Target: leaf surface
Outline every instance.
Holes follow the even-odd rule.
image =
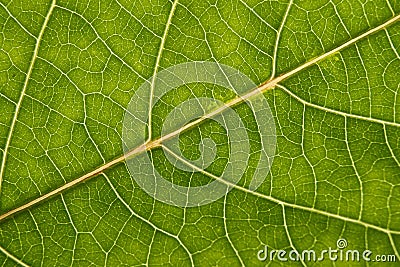
[[[396,1],[261,1],[246,0],[230,1],[126,1],[30,1],[16,0],[0,2],[0,21],[2,25],[0,39],[0,159],[0,263],[7,265],[51,266],[122,265],[231,265],[262,266],[268,263],[257,260],[257,252],[267,246],[271,249],[322,250],[336,247],[338,239],[345,238],[349,249],[371,250],[374,254],[399,255],[400,249],[400,25],[400,3]],[[135,183],[126,167],[122,143],[123,118],[130,100],[140,85],[164,68],[191,61],[219,62],[239,70],[258,84],[274,115],[277,139],[276,152],[272,167],[263,184],[254,192],[247,188],[260,158],[260,135],[252,112],[246,104],[237,102],[233,107],[243,120],[250,142],[249,160],[243,177],[231,191],[217,201],[200,207],[180,208],[154,200]],[[200,141],[208,137],[217,144],[216,159],[204,172],[191,173],[176,169],[157,145],[166,115],[184,100],[207,96],[230,104],[237,99],[233,92],[211,84],[197,83],[179,87],[153,107],[150,125],[151,142],[147,149],[155,167],[169,181],[184,186],[197,186],[209,183],[223,172],[228,161],[229,141],[223,128],[211,120],[203,120],[178,136],[183,155],[192,161],[200,158]],[[319,265],[314,262],[300,261],[292,265]],[[325,266],[333,266],[334,262],[324,261]]]

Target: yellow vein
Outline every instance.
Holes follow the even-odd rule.
[[[240,263],[241,266],[245,266],[245,265],[241,257],[239,252],[233,243],[229,235],[229,233],[227,223],[227,217],[226,213],[227,209],[227,203],[228,189],[230,188],[227,188],[227,191],[224,197],[223,214],[223,220],[225,235],[227,240],[235,254]]]
[[[164,48],[166,39],[167,39],[169,29],[172,22],[172,18],[175,12],[176,7],[178,3],[178,0],[175,0],[172,5],[171,9],[163,35],[161,39],[161,41],[158,53],[155,65],[152,79],[151,84],[150,97],[149,101],[148,132],[148,140],[150,140],[152,131],[151,126],[151,121],[152,107],[154,91],[156,77]]]
[[[13,214],[26,209],[42,201],[60,193],[65,190],[69,188],[101,173],[105,170],[118,163],[124,161],[125,156],[121,156],[90,172],[84,175],[79,178],[67,183],[60,187],[29,202],[25,204],[7,212],[1,215],[0,216],[0,221],[12,215]],[[140,153],[146,150],[146,147],[143,145],[135,149],[130,152],[130,156],[135,154]]]
[[[286,214],[285,205],[281,205],[282,209],[283,218],[283,222],[285,230],[288,240],[289,244],[292,249],[297,251],[296,247],[294,245],[290,234],[289,229],[286,218]],[[300,256],[300,260],[303,266],[307,267],[307,266],[302,258]]]
[[[354,38],[332,50],[313,59],[294,69],[276,78],[275,80],[279,80],[275,83],[277,83],[310,66],[313,65],[318,62],[325,58],[326,58],[335,53],[357,42],[362,39],[379,31],[387,27],[391,24],[395,22],[400,19],[400,15],[397,15],[384,23]]]
[[[8,14],[22,29],[29,35],[35,39],[37,39],[37,37],[28,30],[15,16],[11,13],[7,7],[7,6],[0,2],[0,6],[4,8],[4,9]]]
[[[265,195],[259,192],[253,191],[249,189],[230,182],[219,177],[200,168],[184,159],[163,145],[163,149],[169,153],[178,160],[185,164],[192,169],[201,173],[215,180],[233,188],[248,194],[254,195],[254,196],[265,199],[280,205],[296,209],[304,210],[312,213],[319,214],[324,216],[338,219],[344,221],[364,226],[366,228],[371,228],[383,232],[387,234],[400,234],[400,231],[392,230],[388,229],[378,226],[356,219],[351,218],[325,211],[321,210],[284,201],[277,198],[271,196]]]
[[[277,64],[277,54],[280,38],[281,40],[281,34],[282,32],[288,16],[292,5],[293,4],[293,0],[290,0],[287,7],[283,20],[276,34],[276,40],[274,48],[273,58],[272,65],[271,79],[275,77]]]
[[[113,160],[82,176],[54,190],[8,212],[0,215],[0,221],[18,212],[26,209],[57,194],[101,173],[112,166],[124,161],[125,159],[160,146],[166,140],[178,135],[182,132],[187,130],[207,119],[219,114],[229,107],[233,106],[264,92],[274,87],[283,80],[329,56],[353,44],[361,39],[374,33],[386,27],[400,19],[400,15],[399,15],[387,21],[379,26],[368,31],[357,37],[326,53],[284,74],[266,82],[243,96],[235,98],[230,101],[223,106],[204,116],[196,120],[173,132],[153,141],[148,141],[144,144]],[[295,205],[296,208],[309,209],[315,212],[313,209]],[[336,217],[332,214],[326,213],[327,216]],[[320,211],[322,215],[325,212]],[[288,204],[289,207],[292,204]],[[343,218],[340,215],[339,218]],[[375,228],[379,228],[376,225]],[[372,225],[368,227],[373,227]]]
[[[40,45],[45,29],[47,26],[56,3],[56,0],[53,0],[46,16],[38,37],[36,40],[36,42],[33,54],[24,83],[23,88],[18,101],[8,135],[0,169],[0,192],[1,188],[2,181],[4,174],[7,156],[11,141],[12,136],[17,119],[26,90],[29,82],[38,53]]]
[[[29,267],[29,265],[28,265],[17,258],[5,249],[4,248],[0,246],[0,251],[4,253],[7,257],[11,259],[22,266],[27,267]]]
[[[344,117],[344,123],[345,141],[346,147],[355,175],[356,173],[357,178],[360,188],[360,207],[358,219],[360,220],[362,217],[364,206],[364,199],[363,182],[360,175],[356,165],[356,163],[353,157],[352,151],[350,148],[349,140],[348,135],[349,130],[348,127],[348,121],[347,117]]]
[[[370,117],[363,116],[344,112],[332,109],[315,104],[314,104],[303,99],[299,97],[287,88],[281,85],[282,84],[277,84],[277,87],[295,99],[299,102],[305,105],[328,113],[332,113],[333,114],[356,119],[384,125],[388,125],[396,127],[400,127],[400,124],[395,122],[387,121]]]
[[[400,255],[397,249],[397,247],[395,243],[394,242],[393,238],[391,234],[388,234],[389,239],[394,252],[396,257],[397,257],[398,260],[400,260]]]

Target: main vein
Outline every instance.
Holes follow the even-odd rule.
[[[17,263],[21,266],[25,267],[29,267],[29,265],[28,265],[9,252],[4,248],[0,246],[0,251],[16,263]]]
[[[0,193],[1,191],[1,187],[5,169],[7,156],[11,141],[14,130],[23,99],[33,70],[38,54],[41,41],[45,30],[49,21],[54,8],[56,4],[56,0],[53,0],[50,7],[40,31],[39,35],[37,39],[32,57],[24,83],[18,102],[16,106],[14,115],[11,124],[6,143],[2,160],[0,170]]]
[[[150,140],[143,144],[131,150],[127,153],[70,182],[21,206],[0,215],[0,221],[20,211],[24,210],[57,194],[99,174],[118,163],[125,161],[125,159],[155,148],[161,146],[163,142],[199,124],[205,120],[219,114],[228,108],[238,104],[277,86],[278,83],[288,78],[304,69],[309,67],[337,52],[349,46],[362,39],[383,29],[400,19],[400,15],[397,15],[384,23],[354,38],[332,50],[307,62],[300,66],[282,75],[267,81],[258,87],[253,89],[243,96],[239,96],[229,101],[223,106],[188,124],[177,130],[152,141]],[[42,28],[41,34],[43,34],[43,31],[53,8],[55,4],[55,0],[54,0],[45,22]],[[280,204],[284,204],[290,207],[299,208],[298,205],[287,203],[280,200]],[[328,213],[320,210],[319,213],[334,217],[338,215]],[[301,208],[315,213],[315,210],[307,207],[303,207]],[[35,50],[35,54],[37,54],[38,45],[41,39],[41,35],[37,42],[37,47]],[[374,228],[382,230],[384,229],[376,226]],[[22,92],[19,107],[22,100],[23,93]],[[34,60],[32,60],[31,67],[33,67]],[[3,162],[5,161],[5,157],[3,157]],[[24,85],[24,90],[27,88]],[[33,70],[31,68],[29,73]],[[355,222],[362,222],[353,220]],[[16,119],[16,114],[14,118]],[[259,195],[263,194],[257,193]],[[26,84],[28,79],[27,77]]]

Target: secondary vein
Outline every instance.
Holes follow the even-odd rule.
[[[172,18],[175,12],[176,7],[178,2],[178,0],[174,0],[171,9],[166,25],[163,36],[162,36],[160,45],[155,65],[151,83],[151,87],[149,103],[148,130],[149,141],[151,138],[151,131],[152,133],[151,124],[151,120],[153,97],[156,78],[156,74],[157,74],[161,59],[165,44],[166,39],[167,39],[169,28],[172,22]]]
[[[50,7],[40,31],[39,35],[37,39],[32,57],[24,83],[15,111],[11,124],[6,143],[0,169],[0,193],[1,191],[1,187],[4,174],[7,156],[15,126],[24,96],[34,67],[38,54],[41,41],[46,27],[49,21],[54,8],[56,4],[56,0],[53,0]]]

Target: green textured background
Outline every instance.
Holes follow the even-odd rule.
[[[294,73],[264,94],[274,114],[277,134],[276,156],[271,171],[262,186],[255,193],[242,190],[258,162],[260,137],[251,111],[243,104],[234,108],[245,120],[251,143],[251,156],[246,173],[237,187],[216,202],[196,208],[177,208],[156,201],[135,185],[123,161],[99,175],[33,207],[0,221],[0,265],[9,266],[23,264],[35,266],[144,265],[254,266],[263,265],[276,266],[284,263],[257,261],[257,251],[267,245],[272,249],[321,250],[336,246],[338,238],[346,238],[349,249],[370,250],[375,254],[400,254],[400,22],[384,23],[400,14],[400,2],[396,0],[353,1],[213,0],[202,1],[176,0],[56,1],[0,0],[0,183],[0,214],[16,208],[77,178],[122,155],[122,121],[125,110],[136,89],[156,72],[179,63],[202,60],[219,62],[238,69],[259,84],[295,69],[323,54],[323,59]],[[219,175],[227,162],[227,140],[221,127],[210,120],[181,135],[184,155],[195,160],[199,156],[198,144],[202,138],[212,138],[218,145],[218,158],[207,171]],[[205,96],[227,101],[233,97],[231,92],[205,84],[192,84],[178,89],[153,110],[153,130],[156,137],[167,111],[188,98]],[[186,185],[192,174],[176,171],[158,148],[150,153],[158,170],[175,183]],[[320,262],[287,262],[291,266],[349,266],[349,262]],[[195,182],[202,185],[213,180],[205,175],[194,174]],[[373,32],[354,42],[355,38],[375,28]],[[329,52],[343,44],[348,44],[334,54]]]

